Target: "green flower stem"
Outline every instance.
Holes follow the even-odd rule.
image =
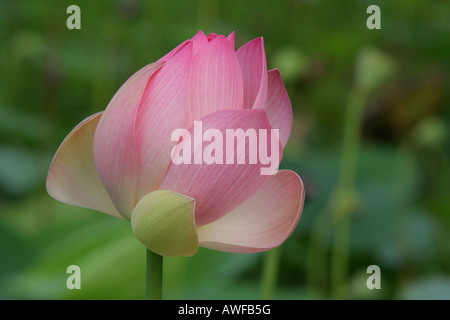
[[[163,262],[163,256],[157,254],[146,248],[147,253],[146,258],[147,262],[146,279],[146,300],[161,300],[162,294],[162,284]]]
[[[279,264],[280,256],[280,248],[275,248],[266,253],[265,252],[263,270],[261,282],[262,282],[262,299],[267,300],[273,299],[274,293],[276,286],[278,275]]]
[[[335,299],[345,299],[347,295],[346,285],[348,269],[351,222],[350,220],[356,205],[355,190],[355,183],[360,141],[360,130],[363,111],[367,97],[367,92],[362,88],[357,86],[352,92],[349,99],[344,130],[342,160],[339,181],[333,196],[333,206],[335,226],[334,238],[332,247],[331,262],[331,283],[332,297]]]

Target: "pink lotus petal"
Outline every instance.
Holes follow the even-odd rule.
[[[274,129],[279,129],[280,135],[280,140],[284,148],[289,138],[292,127],[293,116],[292,107],[289,98],[282,80],[281,75],[278,69],[268,71],[268,94],[267,103],[265,108],[269,121]]]
[[[209,129],[215,129],[223,135],[223,145],[222,154],[223,164],[212,163],[208,164],[201,158],[210,142],[196,143],[194,127],[189,130],[193,143],[189,143],[192,157],[191,164],[182,163],[178,164],[172,163],[160,188],[177,192],[196,199],[196,222],[197,226],[205,225],[220,218],[253,194],[267,179],[268,175],[261,175],[261,167],[267,167],[258,160],[256,164],[250,164],[249,157],[249,139],[245,139],[245,145],[240,147],[235,142],[233,151],[235,156],[233,164],[226,164],[231,157],[226,150],[226,129],[241,129],[245,132],[249,129],[259,130],[264,129],[270,132],[271,128],[264,110],[228,110],[216,112],[202,119],[202,128],[203,134]],[[274,166],[277,168],[282,156],[282,148],[277,135],[274,134],[279,156]],[[245,155],[245,160],[243,164],[239,164],[237,155]],[[269,155],[273,151],[268,142]],[[197,155],[200,155],[200,161],[196,163]],[[267,137],[270,142],[270,133]],[[183,139],[181,145],[187,140]]]
[[[215,33],[212,33],[207,36],[208,41],[212,41],[214,39],[219,35]]]
[[[257,108],[261,109],[264,108],[267,100],[267,66],[263,38],[260,37],[249,42],[236,51],[242,69],[242,73],[244,88],[244,108]]]
[[[193,44],[193,56],[195,56],[199,50],[200,50],[208,44],[208,40],[202,30],[200,30],[191,40],[191,41]]]
[[[305,192],[302,182],[298,175],[292,171],[286,170],[281,170],[276,175],[270,176],[261,188],[249,198],[224,216],[210,224],[197,228],[200,246],[221,251],[243,253],[249,253],[263,251],[279,246],[287,239],[296,227],[302,212]]]
[[[95,167],[93,155],[93,144],[94,134],[102,113],[97,113],[87,118],[71,131],[62,143],[55,155],[48,173],[46,184],[47,192],[55,199],[65,203],[88,208],[107,213],[114,216],[123,218],[116,209],[109,196],[102,184]]]
[[[165,64],[161,61],[149,65],[136,72],[131,78],[127,80],[113,97],[98,124],[94,139],[94,158],[97,171],[101,180],[117,209],[123,216],[129,219],[134,208],[138,182],[139,168],[135,135],[135,121],[138,108],[150,77],[160,68]]]
[[[185,127],[188,128],[192,125],[194,120],[199,120],[203,117],[218,110],[231,109],[241,109],[243,105],[243,87],[241,71],[237,56],[226,37],[220,35],[208,43],[208,45],[199,50],[192,63],[191,73],[190,94],[188,109],[185,123]]]
[[[139,164],[139,181],[137,201],[143,196],[158,188],[162,181],[170,163],[172,149],[176,143],[171,141],[172,132],[183,125],[188,99],[189,78],[192,59],[193,44],[189,42],[160,69],[153,75],[142,98],[136,120],[136,136]]]
[[[234,51],[235,45],[235,33],[234,31],[230,33],[227,37],[227,38],[229,41]]]

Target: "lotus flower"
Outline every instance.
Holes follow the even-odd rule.
[[[296,227],[303,209],[304,191],[301,179],[294,171],[282,170],[272,175],[260,175],[261,164],[172,164],[171,153],[177,142],[171,140],[172,133],[179,128],[192,129],[194,121],[202,121],[203,129],[212,128],[224,132],[228,129],[279,129],[278,147],[281,154],[290,134],[292,123],[292,108],[278,69],[267,71],[263,38],[254,39],[235,51],[233,33],[228,36],[213,34],[206,36],[201,30],[191,39],[183,42],[159,60],[142,68],[127,80],[113,97],[105,111],[94,114],[83,121],[65,138],[53,159],[47,178],[47,191],[54,198],[62,202],[92,209],[131,221],[135,236],[150,250],[164,256],[189,256],[195,254],[199,246],[221,251],[247,253],[269,250],[283,243]],[[193,151],[203,146],[193,145]],[[235,153],[244,152],[236,148]]]

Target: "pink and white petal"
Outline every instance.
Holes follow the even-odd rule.
[[[93,153],[93,141],[96,128],[103,113],[97,113],[87,118],[71,131],[61,144],[56,153],[51,164],[47,177],[46,184],[47,192],[55,199],[68,204],[84,207],[110,214],[110,215],[123,218],[116,209],[97,174],[94,162]]]
[[[136,138],[139,167],[139,181],[136,202],[145,195],[155,190],[160,186],[171,160],[171,151],[177,142],[171,142],[171,136],[173,131],[183,126],[187,104],[193,45],[190,41],[161,68],[155,72],[149,82],[142,98],[136,119]]]
[[[211,41],[197,53],[193,60],[191,71],[190,95],[185,124],[184,128],[190,128],[194,120],[199,120],[205,116],[216,111],[228,109],[242,109],[243,105],[243,87],[241,69],[235,52],[227,38],[222,35],[219,35]]]
[[[201,29],[191,40],[191,41],[193,44],[193,56],[195,56],[199,50],[200,50],[208,44],[208,40],[203,31]]]
[[[291,104],[280,73],[278,69],[268,71],[268,94],[267,103],[265,108],[269,121],[274,129],[279,129],[280,135],[280,140],[284,148],[289,138],[292,129],[293,113]]]
[[[267,134],[267,154],[272,156],[270,162],[263,163],[254,144],[250,143],[250,140],[262,141],[262,136],[257,137],[259,130],[270,132],[272,128],[267,118],[264,110],[243,109],[241,110],[229,110],[219,111],[207,116],[190,129],[191,142],[183,138],[179,146],[191,154],[191,164],[183,162],[176,164],[172,162],[160,189],[174,191],[196,199],[196,225],[201,226],[213,222],[221,217],[244,201],[260,188],[269,176],[261,174],[261,169],[269,167],[271,163],[276,171],[282,156],[282,147],[276,134]],[[205,133],[210,129],[214,129],[222,139],[222,144],[213,152],[219,160],[207,163],[204,149],[214,142],[203,142],[195,137],[200,130]],[[236,142],[233,136],[227,134],[227,130],[235,132],[240,128],[243,134],[249,133],[250,138],[246,138],[242,144]],[[251,137],[253,129],[255,133],[253,140]],[[184,144],[189,144],[189,148],[185,148]],[[232,152],[227,152],[227,145]],[[238,156],[242,156],[243,161],[239,160]],[[251,154],[254,160],[250,163]],[[195,160],[200,156],[200,161]],[[197,127],[200,123],[202,128]]]
[[[302,212],[305,194],[303,184],[299,176],[291,170],[281,170],[276,175],[270,176],[261,188],[249,198],[224,216],[210,224],[197,228],[200,246],[220,251],[243,253],[259,252],[271,249],[280,245],[289,237],[297,225]]]
[[[96,169],[101,180],[118,211],[126,218],[130,220],[135,204],[139,172],[139,167],[135,133],[135,122],[138,109],[147,84],[152,75],[165,64],[160,61],[144,67],[127,80],[113,97],[100,120],[94,138],[94,158]]]
[[[227,38],[229,41],[234,51],[235,45],[235,33],[234,31],[230,33],[227,37]]]
[[[242,73],[244,89],[244,108],[264,109],[267,99],[267,66],[263,38],[261,37],[249,42],[240,48],[236,52],[242,69]]]

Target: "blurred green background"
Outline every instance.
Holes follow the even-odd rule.
[[[306,202],[301,220],[293,235],[279,248],[268,253],[248,254],[229,254],[202,249],[192,258],[165,258],[163,299],[450,299],[450,169],[449,108],[450,6],[447,0],[322,1],[316,0],[243,1],[239,0],[155,1],[120,0],[114,1],[2,1],[0,7],[0,299],[140,299],[144,297],[145,249],[134,237],[129,223],[89,210],[62,204],[48,196],[45,190],[45,178],[51,159],[60,143],[72,128],[92,113],[103,110],[120,85],[139,68],[154,61],[199,30],[226,34],[236,31],[236,48],[259,36],[264,37],[269,68],[280,67],[294,110],[293,130],[281,166],[299,172],[306,186]],[[375,3],[381,7],[381,30],[368,30],[366,7]],[[66,268],[73,263],[81,267],[81,290],[68,290]],[[81,7],[81,30],[68,30],[66,9],[72,3]],[[377,264],[381,271],[381,290],[368,290],[366,268]]]

